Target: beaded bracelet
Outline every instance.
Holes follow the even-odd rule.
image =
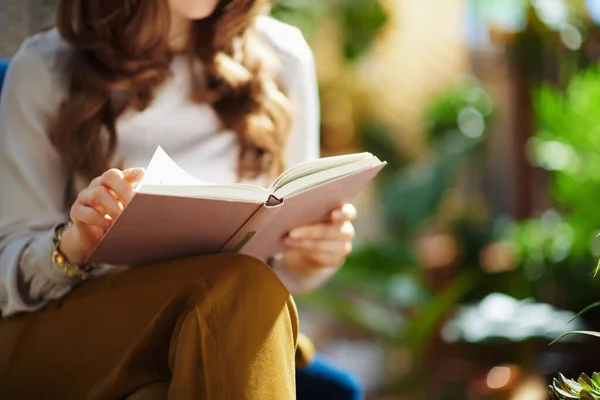
[[[78,277],[82,280],[88,279],[91,271],[95,267],[91,264],[78,265],[69,263],[64,255],[60,252],[59,247],[64,230],[72,225],[72,222],[60,223],[55,229],[52,244],[51,260],[52,262],[50,268],[55,267],[61,269],[68,277],[73,278]]]

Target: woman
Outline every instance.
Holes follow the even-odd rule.
[[[331,222],[294,229],[284,240],[289,250],[265,263],[242,255],[212,255],[128,268],[83,265],[89,253],[134,194],[133,189],[157,145],[161,145],[182,166],[204,180],[217,182],[248,181],[265,184],[288,165],[318,156],[318,103],[312,55],[298,30],[260,15],[269,9],[265,0],[58,0],[57,28],[28,38],[12,61],[3,92],[0,117],[0,304],[4,316],[0,321],[0,398],[112,399],[146,395],[145,389],[162,387],[171,399],[286,399],[295,397],[295,356],[301,366],[306,346],[298,346],[297,312],[289,294],[315,289],[334,273],[352,247],[354,209],[350,204],[332,212]]]

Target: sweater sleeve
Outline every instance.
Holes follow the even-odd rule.
[[[292,126],[286,155],[290,166],[319,157],[320,141],[320,107],[317,77],[313,52],[299,29],[268,17],[262,17],[258,22],[258,28],[277,51],[282,63],[282,84],[290,103],[292,114]],[[315,274],[308,276],[301,275],[286,267],[282,259],[278,259],[271,265],[280,279],[292,294],[302,294],[320,287],[334,275],[338,268],[325,268]]]
[[[318,85],[314,57],[311,49],[299,30],[297,30],[294,51],[295,57],[284,65],[283,78],[292,113],[292,127],[287,148],[287,159],[290,167],[302,162],[318,158],[320,154],[320,104],[318,92]]]
[[[59,297],[67,293],[76,281],[67,277],[60,271],[51,269],[50,251],[52,244],[52,230],[56,224],[67,219],[64,198],[68,175],[62,164],[60,156],[51,143],[48,134],[49,122],[58,109],[60,102],[57,74],[44,53],[53,49],[42,48],[30,38],[24,44],[12,60],[6,77],[0,102],[0,181],[2,185],[0,191],[0,308],[4,317],[22,311],[32,311],[41,308],[47,300]]]

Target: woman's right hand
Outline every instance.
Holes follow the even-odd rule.
[[[132,198],[134,194],[134,185],[140,181],[145,173],[143,168],[134,168],[123,171],[114,168],[106,171],[103,175],[92,180],[88,187],[80,192],[70,211],[71,226],[64,231],[59,246],[59,250],[71,264],[83,264],[106,232]]]

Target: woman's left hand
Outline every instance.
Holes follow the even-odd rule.
[[[351,252],[355,231],[351,221],[355,220],[357,213],[356,208],[351,204],[347,204],[332,212],[330,222],[304,226],[292,230],[284,240],[289,249],[284,255],[284,259],[286,267],[302,275],[312,275],[320,272],[324,268],[336,268],[342,265],[347,255]]]

